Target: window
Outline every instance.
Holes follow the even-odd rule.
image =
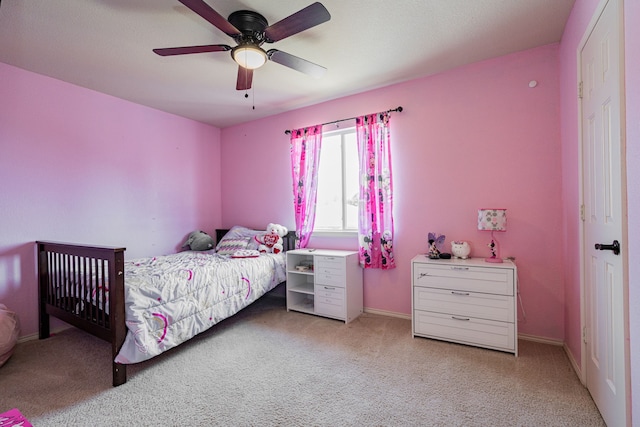
[[[316,215],[314,231],[329,232],[358,231],[359,171],[359,165],[356,132],[355,128],[349,128],[323,133],[322,146],[319,164]]]

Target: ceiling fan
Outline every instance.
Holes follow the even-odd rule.
[[[325,7],[321,3],[316,2],[281,20],[269,26],[267,20],[260,14],[254,11],[242,10],[234,12],[226,19],[202,0],[177,0],[232,38],[236,43],[236,47],[221,44],[153,49],[156,54],[166,56],[225,51],[231,51],[231,56],[238,65],[238,70],[236,90],[246,90],[251,88],[253,74],[253,70],[265,64],[269,60],[315,77],[320,77],[325,73],[326,68],[285,52],[275,49],[271,49],[265,52],[261,47],[264,43],[271,43],[276,42],[330,20],[331,16]]]

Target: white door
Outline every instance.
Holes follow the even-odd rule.
[[[625,257],[616,246],[618,242],[624,250],[627,246],[623,240],[626,231],[624,191],[625,187],[622,123],[621,68],[622,53],[620,7],[621,0],[608,0],[580,53],[580,62],[582,82],[582,150],[584,221],[584,245],[583,252],[586,332],[585,336],[586,374],[587,386],[606,423],[610,427],[627,425],[627,418],[625,337],[626,333],[625,292]]]

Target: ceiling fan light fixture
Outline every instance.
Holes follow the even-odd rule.
[[[252,70],[260,67],[266,63],[267,59],[267,55],[260,47],[250,44],[242,44],[232,49],[231,54],[232,57],[237,64],[244,68]]]

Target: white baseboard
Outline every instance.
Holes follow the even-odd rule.
[[[365,307],[364,310],[365,313],[375,314],[380,315],[392,317],[399,318],[407,320],[411,320],[411,315],[409,314],[395,312],[383,310],[369,308]]]
[[[19,337],[17,341],[18,345],[20,343],[31,341],[37,339],[38,339],[39,334],[38,333],[34,333],[34,334],[27,335]]]
[[[586,387],[586,383],[585,379],[582,374],[582,371],[576,361],[575,358],[566,343],[563,346],[565,352],[578,378],[582,384]]]
[[[564,341],[549,338],[536,336],[527,334],[519,333],[518,336],[519,339],[530,341],[559,346],[564,346]]]
[[[558,340],[541,337],[525,334],[518,334],[519,339],[520,339],[543,343],[554,345],[562,347],[569,360],[571,366],[575,372],[578,378],[583,385],[586,385],[580,368],[575,359],[575,358],[566,343],[566,342]]]
[[[19,337],[17,343],[21,343],[34,340],[39,339],[39,333],[35,333],[31,334]],[[55,334],[70,328],[73,326],[68,325],[64,325],[59,327],[55,328],[50,331],[50,335],[55,335]]]

